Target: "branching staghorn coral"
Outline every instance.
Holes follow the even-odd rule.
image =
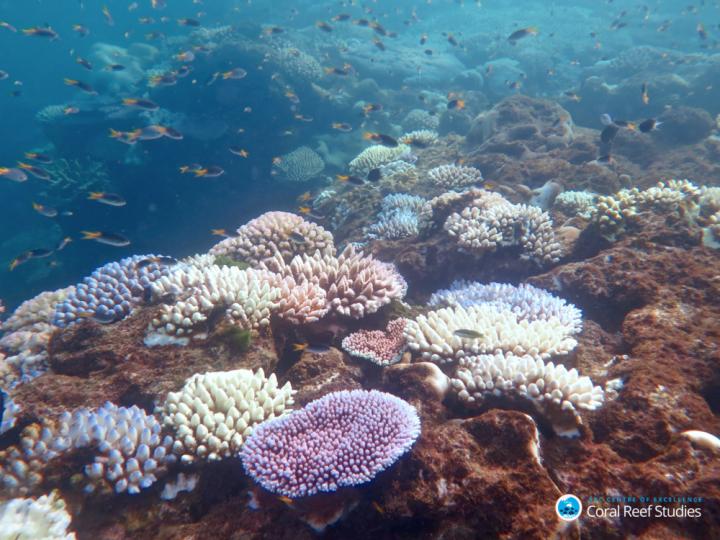
[[[293,151],[280,157],[274,165],[281,172],[280,177],[293,182],[304,182],[316,176],[323,171],[325,164],[321,156],[306,146],[302,146]]]
[[[388,147],[380,145],[374,145],[367,148],[349,163],[349,169],[351,174],[363,177],[371,170],[377,168],[411,154],[410,147],[404,144],[400,144],[396,147]]]
[[[469,186],[482,183],[483,179],[481,172],[477,168],[464,166],[450,165],[449,164],[436,167],[428,171],[428,177],[433,185],[447,189]]]
[[[293,391],[289,382],[279,388],[275,373],[266,378],[262,369],[254,373],[249,370],[241,369],[232,371],[197,374],[188,379],[180,391],[169,393],[160,411],[163,425],[172,431],[174,439],[171,450],[185,463],[192,463],[198,458],[206,460],[215,460],[236,455],[256,425],[267,420],[281,416],[286,413],[293,404]]]
[[[112,191],[112,184],[105,164],[90,158],[78,159],[70,159],[60,158],[44,167],[50,175],[50,179],[46,182],[46,187],[49,197],[63,203],[68,203],[87,196],[87,193]]]
[[[330,310],[349,317],[360,318],[377,311],[392,300],[404,298],[408,285],[392,264],[381,262],[357,252],[349,245],[338,257],[322,255],[317,251],[314,256],[304,255],[297,256],[288,264],[278,255],[262,264],[264,268],[279,275],[282,280],[290,276],[298,286],[308,281],[317,285],[325,291],[327,305]]]
[[[317,224],[307,221],[295,214],[278,211],[267,212],[243,225],[237,231],[237,236],[223,240],[211,248],[209,253],[216,256],[224,255],[256,265],[264,260],[272,258],[276,253],[280,253],[285,260],[289,261],[296,255],[306,253],[313,254],[316,250],[324,254],[333,255],[335,251],[332,234]]]
[[[523,250],[523,257],[534,261],[541,265],[556,262],[561,257],[561,248],[555,237],[550,216],[536,207],[519,204],[512,204],[496,193],[482,192],[481,196],[476,199],[460,213],[453,213],[446,221],[444,227],[450,236],[454,238],[462,251],[478,255],[493,251],[500,247],[519,245]]]

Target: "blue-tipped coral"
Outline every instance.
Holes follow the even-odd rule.
[[[160,262],[155,262],[158,257],[152,255],[135,256],[109,263],[97,269],[76,286],[76,290],[67,297],[67,299],[57,305],[53,323],[60,327],[66,327],[84,318],[89,318],[105,324],[119,321],[130,315],[135,307],[142,299],[143,294],[147,287],[161,277],[170,274],[168,266]]]

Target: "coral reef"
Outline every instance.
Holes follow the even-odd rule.
[[[405,348],[404,330],[407,322],[405,319],[400,318],[389,322],[385,331],[379,330],[362,330],[351,334],[345,337],[342,342],[342,348],[350,355],[368,360],[375,364],[382,366],[393,365],[400,361]]]
[[[254,373],[249,370],[242,369],[224,372],[210,372],[192,375],[179,392],[169,393],[160,411],[163,425],[174,433],[172,450],[185,463],[192,463],[196,459],[215,460],[236,455],[256,425],[284,414],[293,403],[291,386],[287,382],[283,387],[279,387],[274,373],[267,379],[262,369]]]
[[[398,140],[400,143],[412,146],[423,148],[431,145],[438,140],[438,133],[435,131],[427,129],[417,129],[403,134]]]
[[[324,255],[333,255],[335,251],[332,235],[322,227],[295,214],[284,212],[275,211],[265,213],[242,226],[237,231],[237,236],[223,240],[211,248],[210,255],[226,255],[238,260],[247,262],[255,265],[280,253],[285,260],[289,261],[296,255],[305,253],[312,254],[318,250]]]
[[[408,132],[423,130],[437,131],[439,124],[439,116],[430,114],[428,111],[421,109],[411,109],[402,121],[402,127]]]
[[[281,172],[280,177],[292,182],[306,182],[321,173],[326,166],[321,156],[306,146],[301,146],[293,151],[280,157],[273,165]]]
[[[266,490],[291,498],[299,498],[323,492],[333,492],[343,487],[356,486],[370,481],[380,472],[389,467],[408,451],[420,434],[420,420],[415,409],[398,397],[383,392],[354,390],[331,393],[310,403],[302,409],[287,416],[260,425],[245,443],[241,455],[245,471]]]

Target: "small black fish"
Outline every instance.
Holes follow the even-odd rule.
[[[601,133],[601,141],[606,144],[611,143],[619,131],[620,127],[614,124],[610,124],[603,129]]]
[[[367,176],[367,180],[371,182],[375,182],[379,181],[382,177],[382,173],[380,169],[378,168],[374,168],[369,171]]]
[[[653,118],[642,121],[638,126],[639,131],[645,133],[655,130],[662,124]]]
[[[305,244],[306,240],[304,236],[298,232],[294,231],[289,234],[291,240],[296,243],[301,244]]]

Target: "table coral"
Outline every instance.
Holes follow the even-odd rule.
[[[367,237],[372,239],[379,238],[393,240],[416,236],[429,225],[423,210],[427,201],[421,197],[411,195],[394,193],[385,196],[381,204],[381,209],[376,222],[365,228],[364,232]]]
[[[428,171],[428,177],[432,184],[446,189],[463,187],[481,183],[483,182],[482,174],[477,168],[465,166],[449,165],[441,165]]]
[[[289,382],[280,388],[275,373],[266,378],[262,369],[254,373],[246,369],[196,374],[187,380],[181,391],[169,393],[160,411],[163,425],[174,433],[172,450],[185,463],[191,463],[197,459],[215,460],[236,455],[254,428],[260,423],[283,415],[293,403],[293,391]]]
[[[355,390],[334,392],[310,403],[302,409],[284,417],[257,426],[240,453],[246,473],[268,491],[291,498],[298,498],[337,490],[343,487],[355,486],[369,482],[380,472],[389,467],[410,449],[420,434],[420,420],[414,407],[394,395],[376,391]]]
[[[386,164],[400,159],[404,156],[410,154],[410,147],[404,144],[400,144],[396,147],[388,147],[380,145],[374,145],[369,147],[364,150],[349,163],[349,169],[352,175],[365,176],[371,170]]]
[[[294,182],[305,182],[316,176],[324,170],[325,164],[321,156],[306,146],[302,146],[293,151],[280,157],[274,165],[281,173],[282,178]]]

